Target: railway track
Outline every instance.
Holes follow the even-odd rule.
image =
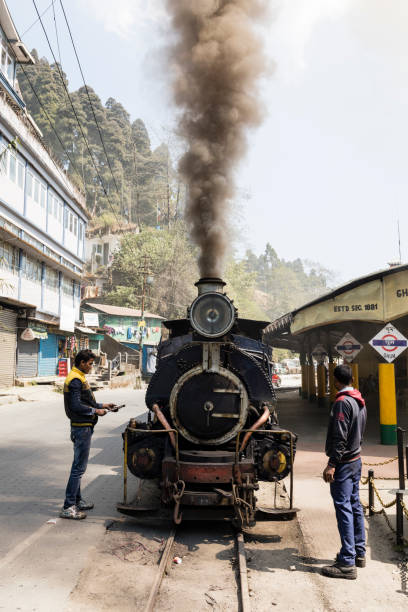
[[[236,532],[235,537],[236,555],[238,567],[238,583],[239,609],[242,612],[251,612],[249,590],[247,572],[246,554],[243,532]],[[161,584],[166,572],[167,574],[172,558],[172,551],[177,530],[175,526],[170,533],[163,551],[144,611],[145,612],[158,612],[156,604],[160,589]]]

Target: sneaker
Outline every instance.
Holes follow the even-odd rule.
[[[342,565],[338,562],[336,562],[332,565],[323,567],[321,571],[324,576],[335,578],[342,578],[352,580],[357,578],[357,571],[355,565],[351,566],[346,566]]]
[[[60,513],[60,517],[63,518],[77,520],[85,519],[87,515],[76,507],[75,505],[74,505],[67,508],[62,508],[61,512]]]
[[[365,556],[356,556],[355,561],[355,566],[359,568],[363,568],[366,567],[366,560]],[[335,560],[335,562],[339,563],[339,554],[337,554]]]
[[[81,499],[79,503],[76,504],[77,509],[82,511],[86,510],[90,510],[94,508],[94,504],[92,502],[88,502],[82,499]]]

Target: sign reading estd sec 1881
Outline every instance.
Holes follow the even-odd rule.
[[[385,360],[390,363],[394,361],[408,346],[408,340],[391,324],[387,324],[369,343],[374,349],[378,351]]]

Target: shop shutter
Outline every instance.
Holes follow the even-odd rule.
[[[38,368],[38,376],[53,376],[57,374],[57,354],[58,356],[57,347],[57,336],[54,334],[49,334],[47,339],[40,339],[39,363]]]
[[[6,387],[13,386],[14,380],[16,357],[16,335],[17,331],[16,326],[17,320],[17,316],[15,312],[7,309],[0,309],[0,387]]]
[[[18,337],[17,342],[17,359],[16,374],[17,378],[22,377],[36,377],[38,370],[38,357],[39,347],[37,338],[31,341],[25,341]]]

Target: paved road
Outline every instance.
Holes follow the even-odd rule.
[[[69,423],[64,414],[62,395],[39,387],[32,396],[36,400],[0,406],[0,466],[0,610],[36,610],[42,612],[62,610],[69,594],[77,582],[79,574],[86,563],[88,552],[104,533],[107,519],[118,517],[114,504],[121,498],[121,468],[123,460],[121,434],[129,418],[145,413],[144,391],[125,390],[101,391],[96,394],[98,401],[126,403],[126,407],[117,414],[109,414],[100,420],[94,434],[89,465],[84,481],[83,495],[87,499],[93,499],[96,507],[83,522],[66,521],[57,518],[63,501],[65,487],[72,460],[72,444],[69,439]],[[51,519],[57,519],[56,524],[46,523]]]

